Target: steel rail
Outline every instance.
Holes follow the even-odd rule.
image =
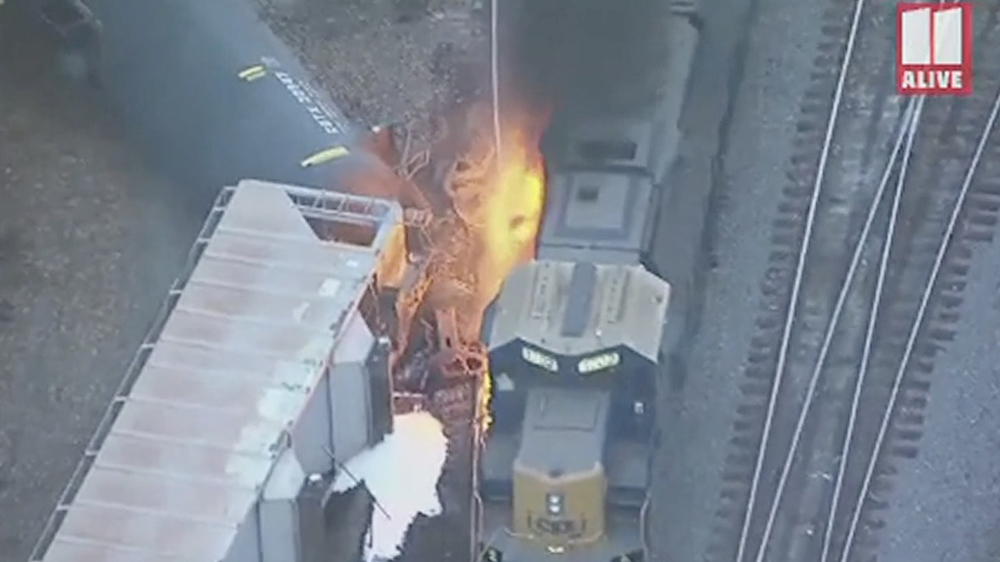
[[[799,447],[807,419],[812,407],[818,385],[842,314],[863,256],[866,244],[869,238],[882,201],[890,183],[893,167],[918,116],[915,111],[916,104],[911,101],[906,107],[893,149],[885,166],[860,235],[855,245],[851,261],[841,285],[840,291],[825,330],[818,357],[811,374],[804,402],[801,406],[792,439],[770,507],[767,520],[755,560],[757,562],[763,562],[769,540],[775,524],[780,503],[794,464],[794,459]]]
[[[948,249],[954,237],[962,209],[971,187],[973,179],[1000,112],[1000,89],[997,90],[991,112],[965,175],[957,198],[940,244],[914,319],[911,325],[907,341],[900,364],[895,374],[889,399],[884,411],[873,449],[854,507],[841,557],[839,562],[848,562],[860,521],[862,508],[870,490],[879,457],[884,446],[892,416],[913,351]]]
[[[867,323],[862,355],[855,382],[845,435],[840,450],[838,469],[825,526],[820,562],[827,562],[832,542],[832,535],[845,477],[864,384],[867,378],[875,331],[896,225],[912,149],[922,112],[925,95],[909,99],[893,151],[889,158],[863,229],[855,247],[855,251],[827,328],[800,413],[771,507],[755,562],[763,562],[778,510],[794,461],[823,368],[845,303],[873,223],[904,140],[906,145],[898,177],[883,249],[881,255],[872,306]],[[937,4],[947,4],[956,0],[938,0]]]
[[[770,438],[771,429],[775,416],[779,393],[781,388],[787,361],[792,329],[798,305],[799,296],[802,286],[806,259],[809,252],[819,199],[829,158],[844,91],[861,20],[861,14],[867,0],[856,0],[851,26],[826,128],[803,234],[803,244],[797,259],[796,270],[789,299],[789,308],[783,329],[775,372],[775,378],[768,401],[763,431],[755,465],[738,545],[736,561],[741,562],[745,555],[759,487]]]
[[[840,449],[840,460],[827,516],[819,562],[827,562],[832,544],[833,532],[849,460],[863,389],[867,379],[875,335],[875,329],[879,319],[879,314],[902,198],[913,145],[920,122],[924,101],[922,96],[914,102],[911,98],[911,107],[915,106],[906,125],[906,131],[900,135],[906,137],[906,147],[903,153],[884,243],[881,254],[872,304],[867,323],[862,355],[857,372],[846,429]]]

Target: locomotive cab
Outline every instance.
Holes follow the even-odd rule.
[[[655,400],[660,374],[658,359],[669,296],[669,285],[640,266],[542,261],[521,266],[507,278],[487,326],[492,394],[489,411],[492,420],[480,455],[478,495],[482,509],[479,542],[484,559],[497,561],[542,560],[551,557],[580,561],[641,560],[645,550],[643,531],[650,477],[650,464],[656,441]]]

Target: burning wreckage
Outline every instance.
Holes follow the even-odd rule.
[[[391,195],[404,204],[407,249],[391,280],[381,280],[373,316],[392,344],[389,362],[393,380],[393,411],[398,415],[424,411],[441,422],[447,441],[448,460],[442,471],[433,472],[443,505],[436,510],[419,509],[424,516],[445,513],[439,522],[425,522],[431,528],[410,536],[406,559],[422,559],[422,552],[468,557],[475,551],[475,466],[482,431],[488,422],[489,383],[487,350],[481,336],[484,314],[497,295],[508,272],[533,257],[543,208],[544,172],[538,145],[544,120],[530,117],[511,123],[501,140],[503,151],[498,158],[489,105],[479,103],[449,119],[438,119],[426,147],[418,150],[409,129],[395,126],[376,130],[368,148],[392,166],[399,181],[380,181],[381,189],[392,182]],[[417,508],[406,513],[383,513],[376,505],[369,532],[375,535],[368,554],[389,558],[401,548],[398,522],[388,538],[380,537],[379,521],[386,526],[397,517],[409,522]],[[372,179],[362,174],[350,182],[355,191],[369,191]],[[368,486],[378,503],[380,493]],[[438,527],[451,538],[442,540]]]
[[[489,107],[478,104],[437,123],[433,137],[421,150],[401,126],[379,129],[357,150],[355,130],[298,77],[305,73],[248,15],[197,11],[202,26],[191,30],[189,10],[202,10],[204,2],[118,2],[90,0],[103,25],[102,45],[109,64],[101,67],[101,82],[131,123],[178,177],[194,185],[228,185],[243,177],[275,177],[297,185],[327,185],[332,167],[353,168],[349,192],[400,202],[405,235],[386,247],[373,292],[358,305],[367,323],[389,348],[387,363],[395,393],[391,407],[423,433],[428,412],[443,422],[449,457],[441,477],[443,532],[412,533],[404,555],[407,559],[564,560],[579,562],[643,559],[646,550],[645,531],[652,452],[656,444],[655,397],[669,365],[685,312],[670,300],[672,284],[690,285],[689,272],[678,272],[654,246],[664,213],[693,214],[673,207],[665,175],[677,152],[679,119],[698,35],[694,2],[675,0],[643,10],[668,10],[664,18],[601,3],[560,15],[563,30],[525,14],[542,29],[526,33],[552,59],[539,74],[591,98],[607,95],[575,116],[566,95],[541,96],[566,101],[554,117],[505,112],[498,155]],[[210,549],[218,559],[241,560],[239,546],[264,544],[262,536],[244,543],[217,530],[182,542],[168,524],[124,519],[114,538],[151,542],[146,524],[159,525],[156,544],[129,544],[143,552],[201,556]],[[109,528],[93,529],[86,505],[66,495],[33,560],[80,560],[80,552],[97,547],[76,539],[112,541]],[[70,487],[75,498],[115,492],[100,479],[102,456],[136,451],[135,436],[103,427]],[[168,62],[191,74],[187,49],[197,38],[213,61],[198,75],[206,85],[192,100],[190,85],[161,70]],[[154,97],[165,107],[203,104],[187,113],[206,120],[181,126],[145,109]],[[148,431],[163,419],[128,416],[134,397],[118,396],[109,419]],[[573,77],[567,58],[595,59],[603,50],[619,54],[607,68]],[[633,65],[624,63],[641,37],[663,37],[668,47]],[[114,501],[187,502],[205,494],[166,497],[158,485]],[[174,41],[169,34],[132,33],[140,13],[176,30],[187,41]],[[235,78],[216,71],[251,63],[260,51],[273,53]],[[590,35],[584,17],[621,32]],[[267,45],[260,49],[217,49],[216,43]],[[233,363],[251,373],[262,368],[241,356]],[[142,348],[147,360],[175,344]],[[353,226],[340,224],[334,237],[351,239]],[[562,34],[587,36],[581,41],[547,41]],[[636,32],[637,25],[666,25],[654,33]],[[372,152],[393,169],[368,165]],[[154,55],[157,64],[121,64]],[[182,389],[169,385],[144,390],[177,393]],[[168,458],[179,463],[191,455],[188,449]],[[229,463],[211,464],[233,479]],[[178,428],[199,421],[177,415]],[[313,463],[320,472],[330,467],[326,457]],[[277,560],[303,559],[300,553],[270,557]],[[391,557],[395,547],[384,547],[373,554]],[[241,507],[261,490],[239,496]],[[415,510],[435,514],[430,501]],[[546,2],[525,2],[527,12]],[[268,483],[264,494],[283,494]],[[171,293],[174,305],[185,297]]]
[[[681,271],[654,247],[663,213],[672,213],[663,180],[679,142],[676,125],[683,96],[672,96],[656,108],[567,122],[506,121],[500,161],[484,109],[475,106],[462,121],[447,123],[433,148],[416,156],[393,150],[392,131],[380,131],[381,153],[396,163],[404,188],[399,200],[419,200],[406,214],[413,241],[404,274],[382,302],[392,303],[385,324],[395,343],[392,362],[399,410],[426,409],[444,422],[450,457],[441,482],[454,500],[443,508],[459,521],[447,533],[457,542],[447,547],[436,532],[426,549],[415,535],[405,550],[407,559],[451,555],[491,561],[569,559],[574,562],[637,561],[645,559],[652,458],[659,439],[656,420],[657,398],[664,380],[672,376],[684,315],[683,307],[671,303],[671,286],[664,277],[689,283],[691,272]],[[696,34],[691,28],[686,55],[690,56]],[[468,543],[455,529],[469,527]]]
[[[396,268],[397,280],[380,282],[378,322],[393,343],[389,369],[393,373],[395,410],[402,412],[427,409],[445,420],[458,420],[455,429],[468,424],[473,412],[467,409],[474,399],[473,381],[481,380],[487,369],[487,352],[480,338],[483,315],[513,267],[533,257],[544,197],[544,171],[530,127],[517,127],[505,138],[503,160],[498,162],[487,106],[477,104],[459,121],[440,121],[430,147],[415,152],[407,129],[392,127],[376,130],[372,149],[390,163],[401,179],[399,199],[405,202],[404,221],[407,231],[406,263]]]
[[[502,199],[488,198],[462,206],[477,169],[466,158],[447,162],[430,152],[411,160],[405,141],[399,153],[400,175],[384,174],[385,166],[371,166],[370,152],[352,149],[344,155],[365,170],[359,179],[399,188],[427,202],[406,212],[393,200],[247,179],[222,190],[187,262],[47,526],[31,559],[45,561],[204,557],[216,560],[312,560],[314,556],[352,557],[352,531],[330,522],[331,492],[345,491],[363,481],[379,505],[369,528],[368,558],[395,556],[414,515],[441,512],[437,490],[447,449],[452,458],[443,488],[466,488],[459,500],[443,497],[445,515],[470,511],[476,387],[485,370],[485,358],[473,335],[489,294],[481,289],[478,272],[513,265],[531,244],[535,217],[512,216],[501,233],[489,219],[476,223],[480,205],[507,205]],[[536,171],[517,164],[510,186],[542,188]],[[374,135],[388,159],[394,153],[391,128]],[[420,176],[449,188],[442,193],[412,189]],[[388,390],[399,388],[394,405]],[[523,190],[510,199],[525,201]],[[518,246],[491,247],[498,241]],[[469,541],[458,549],[468,554]]]

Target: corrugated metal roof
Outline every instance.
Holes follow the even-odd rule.
[[[175,288],[153,335],[143,349],[51,522],[36,561],[222,560],[239,527],[253,506],[281,448],[285,428],[294,423],[335,348],[341,327],[354,312],[386,242],[400,225],[401,211],[395,203],[331,194],[255,181],[245,181],[223,193],[193,252],[188,275]],[[368,220],[376,233],[369,247],[320,240],[304,216],[319,220],[361,222]]]

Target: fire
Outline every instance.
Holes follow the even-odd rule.
[[[392,266],[379,274],[380,289],[396,290],[391,332],[395,343],[390,365],[397,380],[420,383],[422,372],[444,372],[446,377],[482,374],[485,359],[481,338],[483,314],[499,292],[506,277],[517,265],[533,258],[544,205],[545,173],[539,142],[546,119],[525,112],[505,111],[498,152],[490,105],[479,104],[443,123],[444,134],[421,152],[411,154],[409,136],[395,159],[394,179],[364,174],[351,184],[355,191],[394,197],[409,206],[407,228],[412,237],[397,244],[402,250],[388,256]],[[488,383],[478,405],[482,429],[489,425],[484,415],[489,395]],[[391,145],[385,152],[393,154]]]
[[[465,240],[460,249],[450,252],[459,257],[449,273],[468,282],[471,294],[458,298],[454,291],[442,299],[461,311],[463,329],[477,335],[483,312],[496,295],[509,272],[520,263],[532,258],[543,208],[545,186],[543,161],[538,146],[543,119],[511,111],[502,124],[499,152],[497,148],[489,105],[479,105],[470,110],[464,124],[470,131],[460,156],[444,188],[463,227]],[[454,239],[455,233],[441,235],[441,246]]]
[[[498,171],[486,187],[487,195],[484,202],[485,220],[478,234],[483,252],[479,253],[475,267],[477,283],[477,301],[484,308],[497,294],[508,273],[517,265],[534,257],[535,242],[539,227],[544,201],[545,180],[541,156],[537,149],[536,142],[531,141],[527,132],[516,129],[504,135]]]
[[[501,137],[501,159],[491,180],[486,186],[489,195],[484,199],[485,220],[478,232],[483,251],[478,254],[475,266],[477,285],[477,303],[483,310],[495,298],[509,272],[518,265],[533,258],[544,205],[545,189],[544,167],[536,136],[527,127],[515,127]],[[480,433],[486,433],[491,423],[489,404],[492,391],[489,376],[483,376],[476,410]]]

